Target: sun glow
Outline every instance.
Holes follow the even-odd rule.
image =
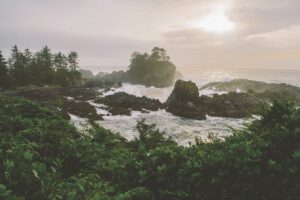
[[[215,7],[214,7],[211,13],[193,24],[194,27],[203,29],[204,30],[210,32],[215,32],[219,33],[232,31],[234,29],[235,25],[232,21],[230,21],[226,15],[225,10],[225,6],[223,5],[219,5]]]

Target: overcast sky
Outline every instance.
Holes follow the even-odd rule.
[[[130,55],[133,51],[150,51],[152,47],[157,46],[165,48],[173,61],[180,68],[196,68],[226,67],[300,69],[300,0],[0,0],[0,48],[7,56],[14,43],[23,49],[28,48],[35,51],[47,44],[54,52],[74,50],[78,52],[80,57],[80,65],[85,66],[94,65],[103,66],[128,66]]]

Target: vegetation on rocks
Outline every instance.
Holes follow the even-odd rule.
[[[104,82],[110,82],[114,83],[123,82],[127,82],[133,84],[141,84],[146,86],[163,87],[171,86],[173,84],[175,77],[183,76],[178,72],[176,74],[176,66],[171,62],[169,57],[164,49],[157,47],[152,49],[151,54],[146,53],[134,52],[131,57],[129,68],[127,71],[115,71],[111,73],[107,74],[100,73],[99,75],[95,76],[87,81],[87,85],[94,85],[101,84]]]
[[[48,108],[64,117],[66,119],[70,119],[69,113],[80,117],[85,118],[92,120],[98,120],[103,119],[101,115],[97,114],[95,107],[89,104],[88,101],[97,99],[100,94],[96,89],[91,89],[79,87],[68,87],[64,88],[58,87],[50,87],[46,88],[34,87],[29,88],[22,88],[14,90],[8,90],[1,93],[10,96],[18,96],[23,97],[32,101],[39,103],[39,104]]]
[[[167,55],[165,50],[161,48],[155,47],[152,51],[151,55],[144,53],[134,52],[131,57],[131,63],[127,72],[128,76],[128,82],[135,84],[142,84],[148,86],[163,87],[172,86],[175,76],[176,66],[168,60],[171,59]]]

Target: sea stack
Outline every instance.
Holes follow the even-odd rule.
[[[194,119],[202,120],[207,118],[206,117],[205,112],[199,107],[198,102],[199,94],[199,90],[195,83],[192,82],[192,81],[188,81],[178,80],[176,82],[173,90],[166,102],[166,110],[171,113],[175,115],[187,118]]]

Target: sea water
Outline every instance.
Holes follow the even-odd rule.
[[[132,111],[131,116],[104,116],[104,120],[97,122],[102,126],[115,132],[130,140],[139,135],[135,127],[138,120],[145,119],[146,123],[155,123],[159,129],[166,132],[166,135],[171,137],[178,143],[182,145],[187,145],[190,143],[194,143],[196,137],[201,138],[205,140],[209,134],[214,134],[220,137],[226,136],[232,132],[231,129],[240,129],[256,118],[240,119],[216,117],[207,116],[207,120],[197,120],[187,119],[173,115],[163,110],[153,111],[147,113],[143,113],[136,111]],[[266,70],[236,69],[231,70],[202,70],[195,73],[184,73],[183,80],[191,80],[196,83],[199,88],[204,85],[210,82],[221,81],[228,81],[239,78],[244,78],[252,80],[264,81],[271,83],[285,83],[293,85],[300,86],[300,70]],[[103,94],[103,96],[110,95],[119,92],[125,92],[132,95],[141,96],[158,99],[164,103],[173,90],[173,86],[165,88],[146,87],[142,85],[135,85],[124,83],[122,87],[113,89]],[[217,93],[222,94],[227,92],[223,91],[216,91],[212,89],[210,90],[199,90],[200,95],[211,95]],[[89,102],[96,107],[99,114],[109,114],[104,110],[105,106]]]

